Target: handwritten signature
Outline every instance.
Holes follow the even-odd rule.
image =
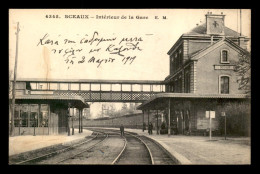
[[[86,34],[82,37],[75,39],[76,37],[72,39],[67,37],[51,37],[49,33],[44,34],[38,41],[37,46],[46,46],[50,48],[52,54],[59,55],[63,57],[65,62],[69,67],[75,64],[81,64],[86,63],[93,64],[97,64],[97,69],[103,64],[109,64],[114,63],[120,61],[123,65],[127,64],[131,65],[137,57],[138,53],[143,51],[142,44],[141,44],[144,40],[144,38],[140,36],[128,37],[118,37],[114,36],[108,37],[101,36],[98,31],[94,31],[90,37]]]

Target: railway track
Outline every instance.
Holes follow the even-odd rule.
[[[122,164],[126,165],[133,164],[137,165],[141,164],[148,165],[172,165],[176,164],[176,163],[169,153],[161,146],[150,139],[144,136],[140,136],[136,134],[128,132],[125,132],[125,143],[120,153],[117,157],[112,163],[113,164]],[[119,132],[121,131],[108,129],[88,128],[93,131],[114,132]]]
[[[107,165],[110,164],[114,164],[116,163],[123,152],[127,142],[126,141],[125,137],[121,137],[118,132],[113,132],[115,131],[110,132],[99,130],[92,130],[101,134],[105,134],[109,135],[109,137],[106,141],[95,146],[93,146],[92,150],[88,149],[87,149],[64,160],[59,162],[58,164],[103,164]],[[121,150],[119,148],[123,147]]]
[[[29,159],[23,160],[12,164],[54,164],[58,165],[63,164],[95,164],[130,165],[171,165],[175,164],[174,160],[171,157],[160,145],[156,143],[151,139],[144,136],[140,136],[134,133],[126,132],[124,136],[120,136],[120,130],[111,130],[99,128],[87,128],[93,132],[94,137],[85,141],[73,145],[65,148],[56,150],[46,154]]]
[[[28,159],[12,159],[12,157],[9,161],[9,164],[12,165],[17,165],[32,164],[36,164],[41,161],[45,160],[59,154],[75,149],[78,147],[88,143],[96,139],[99,135],[98,133],[93,133],[94,135],[95,136],[89,139],[87,137],[86,140],[80,142],[72,145],[71,146],[61,147],[61,148],[59,147],[55,150],[53,150],[50,152],[42,154],[38,156],[33,157]]]
[[[92,139],[92,143],[89,147],[89,144],[87,147],[85,146],[79,149],[75,150],[75,151],[70,153],[70,155],[66,156],[67,155],[62,155],[66,157],[61,157],[63,158],[57,161],[57,160],[52,164],[66,164],[66,161],[73,159],[74,159],[78,156],[90,150],[95,147],[99,144],[103,142],[108,138],[109,134],[104,133],[102,134],[106,136],[100,139],[102,140],[99,140],[95,142]]]

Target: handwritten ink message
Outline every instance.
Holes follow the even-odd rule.
[[[68,69],[76,64],[95,64],[97,68],[98,68],[107,64],[111,64],[117,62],[121,62],[123,66],[127,64],[131,65],[138,58],[138,54],[143,51],[142,44],[145,38],[150,35],[127,37],[118,37],[114,35],[107,37],[102,36],[98,31],[94,31],[93,33],[82,36],[76,35],[79,37],[72,38],[68,38],[64,36],[59,35],[57,36],[46,33],[40,38],[37,44],[38,47],[46,47],[50,50],[52,55],[58,55],[66,64]]]

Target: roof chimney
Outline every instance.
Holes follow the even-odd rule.
[[[238,36],[238,45],[242,48],[246,50],[247,50],[247,43],[245,41],[245,37],[244,36],[240,36],[239,38]]]
[[[225,15],[222,14],[224,13],[218,14],[212,14],[212,12],[207,12],[209,13],[205,15],[206,17],[206,34],[213,35],[224,35],[224,21]]]

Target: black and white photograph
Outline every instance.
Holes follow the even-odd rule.
[[[8,28],[9,77],[8,164],[13,165],[251,165],[251,9],[155,9],[9,9]]]

